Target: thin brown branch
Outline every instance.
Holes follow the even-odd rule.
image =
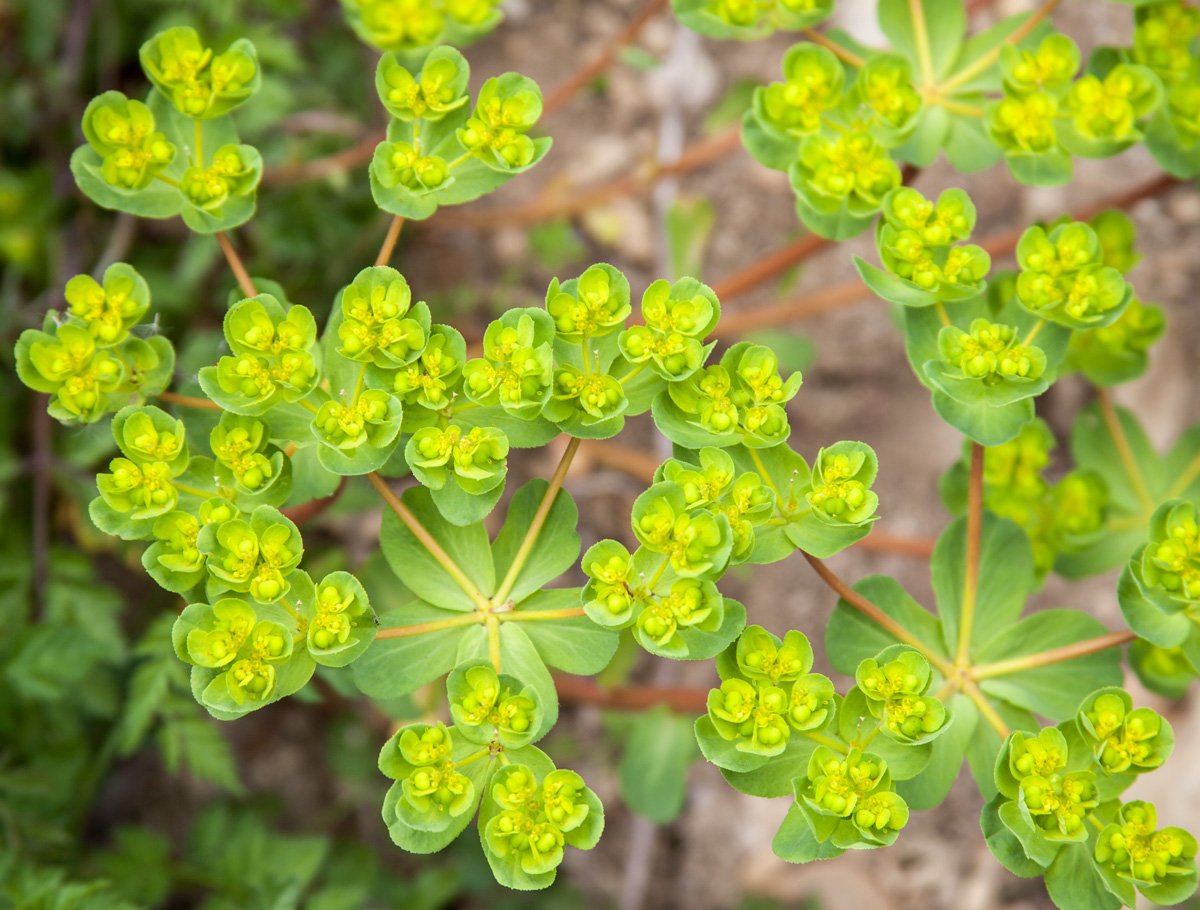
[[[490,229],[527,224],[573,215],[606,204],[614,199],[633,194],[668,176],[674,176],[695,170],[723,157],[740,147],[740,128],[734,124],[687,147],[678,158],[666,163],[647,162],[645,166],[619,178],[561,195],[545,193],[524,204],[508,208],[460,212],[448,211],[440,212],[429,223],[430,229],[463,228]]]
[[[257,293],[253,283],[242,261],[226,233],[221,230],[213,234],[224,254],[242,292],[247,297],[254,297]]]
[[[397,215],[391,221],[382,246],[374,264],[376,267],[388,265],[405,221],[405,217]]]
[[[773,251],[713,284],[712,289],[719,299],[724,300],[741,294],[780,274],[830,245],[832,241],[815,234],[805,234],[794,241]]]
[[[874,529],[868,536],[856,542],[853,546],[857,549],[871,552],[888,553],[929,559],[936,543],[936,538],[922,537],[908,537]]]
[[[1131,629],[1107,634],[1034,654],[976,666],[969,671],[970,676],[977,680],[1001,676],[1030,669],[1067,661],[1123,645],[1136,640],[1138,636]]]
[[[347,478],[343,476],[334,492],[327,496],[311,500],[308,502],[287,508],[281,509],[282,514],[298,525],[311,520],[323,513],[339,500],[347,485]]]
[[[543,116],[550,115],[556,111],[578,91],[593,81],[612,64],[621,48],[632,43],[647,23],[660,11],[666,7],[668,0],[648,0],[642,8],[619,34],[608,43],[597,56],[582,66],[561,83],[544,99]]]
[[[707,712],[708,689],[675,687],[642,686],[605,688],[588,679],[574,676],[555,674],[554,681],[560,700],[565,703],[596,705],[605,708],[643,710],[663,704],[680,713],[695,715]]]
[[[209,399],[163,391],[157,396],[161,401],[186,407],[209,410],[223,410],[221,406]]]
[[[370,161],[378,144],[386,139],[386,134],[382,131],[372,133],[353,146],[333,154],[306,162],[265,169],[262,180],[263,185],[281,185],[326,177],[338,172],[345,171]]]

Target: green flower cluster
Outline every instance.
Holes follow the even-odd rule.
[[[989,139],[1003,150],[1010,168],[1021,181],[1043,184],[1064,183],[1072,175],[1072,155],[1090,158],[1110,157],[1143,140],[1148,119],[1163,105],[1163,90],[1158,76],[1149,67],[1097,57],[1076,80],[1082,58],[1077,44],[1062,34],[1049,34],[1036,48],[1023,49],[1007,44],[1001,50],[1004,97],[985,106],[985,125]]]
[[[1021,269],[1016,286],[1017,298],[1022,307],[1041,318],[1073,329],[1090,329],[1110,325],[1120,317],[1132,296],[1132,287],[1117,268],[1105,264],[1104,251],[1097,233],[1088,223],[1075,222],[1057,226],[1049,231],[1039,226],[1033,226],[1023,233],[1017,248],[1017,259]]]
[[[1014,439],[1001,445],[987,448],[984,455],[984,507],[1020,525],[1032,543],[1035,573],[1041,578],[1052,569],[1060,553],[1075,553],[1090,545],[1102,531],[1108,516],[1108,490],[1103,480],[1091,471],[1073,470],[1052,484],[1044,475],[1055,443],[1054,435],[1043,421],[1035,419],[1024,426]],[[966,481],[970,456],[969,443],[964,445],[962,458],[943,479],[942,496],[953,512],[962,513],[966,506]]]
[[[475,743],[485,744],[495,741],[507,749],[521,748],[534,740],[542,725],[542,713],[535,690],[509,675],[500,676],[488,661],[478,660],[459,664],[447,679],[451,713],[457,730],[466,738]]]
[[[92,99],[84,113],[82,127],[87,144],[73,154],[70,166],[81,189],[100,205],[145,217],[163,218],[181,215],[192,230],[205,234],[225,230],[247,221],[254,212],[256,191],[264,166],[256,149],[239,143],[229,113],[249,99],[262,84],[254,45],[241,38],[220,54],[204,46],[194,28],[175,27],[154,35],[140,49],[141,67],[155,88],[145,104],[112,90]]]
[[[550,140],[528,136],[542,114],[542,95],[536,83],[513,72],[486,81],[477,95],[474,109],[468,109],[470,65],[456,49],[444,46],[430,52],[418,70],[391,51],[383,55],[376,70],[376,90],[391,118],[386,139],[377,146],[370,169],[372,191],[377,205],[395,215],[417,219],[428,218],[440,204],[459,203],[479,197],[539,161],[549,148]]]
[[[183,424],[156,407],[130,407],[117,412],[112,422],[112,433],[123,455],[109,461],[109,472],[97,475],[97,485],[104,505],[110,514],[126,516],[132,523],[147,530],[154,519],[176,509],[181,493],[174,481],[189,469],[189,454]]]
[[[865,697],[870,714],[880,721],[880,732],[902,743],[916,745],[931,741],[943,730],[949,716],[940,700],[927,694],[932,680],[932,671],[927,660],[916,651],[905,650],[885,662],[872,658],[862,661],[857,668],[856,685]]]
[[[379,49],[404,55],[408,59],[420,60],[424,53],[439,45],[467,45],[488,35],[502,21],[501,0],[342,0],[343,11],[350,25],[361,40]]]
[[[1194,503],[1173,498],[1161,504],[1152,514],[1149,525],[1148,542],[1132,555],[1124,568],[1118,588],[1118,599],[1126,619],[1132,629],[1153,644],[1163,648],[1183,648],[1183,655],[1194,668],[1200,669],[1200,526],[1200,511]]]
[[[822,21],[833,13],[834,0],[672,0],[672,6],[681,23],[696,32],[713,37],[752,40],[764,37],[777,29],[794,31],[810,27]]]
[[[707,704],[708,714],[697,728],[702,747],[713,734],[733,749],[736,755],[722,763],[709,756],[718,765],[738,771],[746,771],[763,766],[771,758],[785,752],[794,734],[819,733],[833,722],[836,712],[834,686],[827,677],[811,672],[813,653],[807,638],[798,631],[789,631],[782,641],[758,625],[747,626],[738,639],[730,661],[725,654],[717,665],[722,677],[721,686],[710,691]]]
[[[166,388],[174,368],[174,351],[170,344],[149,326],[133,332],[136,323],[147,313],[151,296],[145,280],[130,266],[119,262],[107,268],[100,284],[88,275],[77,275],[67,282],[65,294],[69,308],[61,315],[52,310],[45,318],[42,330],[24,330],[17,342],[15,354],[17,374],[27,387],[51,395],[49,413],[65,423],[92,423],[127,404],[140,402]]]
[[[765,166],[787,172],[797,196],[797,212],[810,230],[839,241],[864,230],[883,205],[883,199],[901,183],[899,170],[887,151],[902,145],[915,128],[923,109],[923,100],[915,86],[912,68],[906,59],[896,54],[872,54],[849,81],[843,63],[827,48],[808,42],[794,45],[783,58],[784,81],[757,88],[743,122],[743,140],[750,153]]]
[[[1174,737],[1171,725],[1151,708],[1134,708],[1130,694],[1121,688],[1101,689],[1087,698],[1077,713],[1077,722],[1084,739],[1091,745],[1096,762],[1107,774],[1140,773],[1159,768],[1173,751]]]
[[[884,299],[906,306],[925,306],[971,299],[985,292],[991,264],[990,256],[980,246],[960,243],[969,238],[976,221],[975,207],[965,192],[959,189],[947,189],[934,204],[913,188],[900,187],[891,191],[885,199],[876,234],[876,243],[884,271],[856,258],[856,265],[869,287]]]
[[[1085,842],[1088,836],[1087,821],[1100,801],[1095,771],[1068,764],[1071,757],[1067,739],[1059,728],[1049,727],[1035,735],[1018,732],[1010,735],[997,757],[995,776],[1001,802],[998,807],[1001,821],[1015,828],[1018,818],[1028,826],[1012,833],[1029,840],[1026,853],[1048,841],[1052,847],[1069,842]]]
[[[1197,841],[1191,833],[1179,827],[1158,828],[1156,806],[1141,800],[1123,804],[1117,812],[1116,819],[1099,831],[1093,856],[1106,885],[1116,896],[1132,905],[1136,899],[1135,890],[1153,902],[1164,904],[1176,903],[1195,890]]]

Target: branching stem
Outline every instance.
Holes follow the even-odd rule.
[[[1017,45],[1035,29],[1053,10],[1061,0],[1048,0],[1038,10],[1033,13],[999,45],[981,56],[937,87],[940,94],[946,94],[966,83],[992,65],[998,58],[1003,44]]]
[[[970,669],[968,676],[976,680],[998,677],[1030,669],[1067,661],[1129,643],[1138,637],[1131,629],[1107,634],[1068,645],[1033,654],[976,666]]]
[[[923,85],[932,86],[935,82],[935,75],[930,44],[928,26],[922,0],[907,0],[911,18]]]

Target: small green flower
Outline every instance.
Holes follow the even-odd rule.
[[[900,742],[914,743],[927,741],[944,728],[949,717],[942,702],[933,696],[919,696],[904,695],[886,700],[878,713],[882,724],[882,732]]]
[[[341,302],[342,322],[337,332],[341,343],[337,351],[349,359],[362,362],[374,362],[378,367],[393,368],[407,365],[418,357],[426,345],[428,336],[428,315],[423,303],[413,307],[408,283],[397,270],[385,266],[377,266],[362,270],[342,293]]]
[[[50,409],[52,415],[63,420],[89,423],[97,420],[108,411],[108,393],[112,392],[122,383],[124,368],[108,349],[98,347],[94,338],[87,328],[69,323],[55,327],[54,335],[31,329],[22,333],[17,346],[18,369],[25,384],[38,391],[52,393]]]
[[[1091,810],[1098,805],[1099,799],[1092,771],[1080,771],[1048,777],[1031,774],[1021,780],[1019,800],[1029,812],[1035,825],[1045,837],[1051,840],[1079,842],[1086,840],[1088,834],[1085,824]]]
[[[257,89],[261,81],[254,45],[244,39],[237,41],[221,54],[203,46],[196,31],[189,27],[175,27],[159,33],[142,45],[139,56],[146,75],[180,112],[193,119],[206,119],[222,116],[245,102]]]
[[[918,191],[908,187],[900,187],[890,192],[884,203],[883,214],[885,221],[897,230],[914,232],[918,243],[930,247],[942,247],[967,239],[976,225],[976,208],[965,191],[954,187],[943,191],[935,203],[928,200]]]
[[[881,666],[874,658],[868,658],[859,663],[856,672],[856,683],[866,696],[868,704],[889,702],[906,697],[913,698],[923,696],[928,689],[933,675],[928,661],[920,654],[912,650],[904,650],[896,657]]]
[[[844,74],[842,65],[831,51],[810,42],[804,42],[791,47],[783,58],[784,82],[771,84],[755,92],[755,108],[761,120],[775,131],[785,135],[802,136],[817,132],[821,128],[823,114],[841,104]]]
[[[1200,73],[1188,81],[1180,82],[1171,87],[1167,96],[1166,111],[1182,138],[1186,147],[1194,147],[1200,139]]]
[[[723,681],[720,688],[711,690],[708,699],[708,713],[718,734],[727,741],[735,742],[738,751],[770,757],[782,753],[789,742],[791,731],[788,721],[791,709],[790,694],[782,688],[763,683],[753,684],[737,678]]]
[[[905,58],[897,54],[880,54],[871,56],[859,73],[856,84],[856,88],[875,117],[884,122],[890,129],[903,132],[915,124],[923,105],[921,96],[915,87],[911,63]]]
[[[220,422],[210,433],[210,446],[218,463],[228,470],[237,484],[251,494],[269,484],[278,473],[268,454],[268,432],[266,424],[259,420],[225,412]]]
[[[890,842],[891,837],[906,826],[909,816],[909,808],[903,798],[893,791],[883,790],[868,795],[858,800],[852,820],[856,829],[869,840],[884,843]]]
[[[451,712],[457,730],[474,742],[486,744],[496,739],[506,748],[518,748],[529,743],[538,731],[540,712],[535,691],[512,676],[498,674],[486,660],[458,666],[447,681]]]
[[[125,513],[135,520],[154,518],[172,511],[178,503],[178,491],[171,481],[174,475],[171,464],[160,461],[153,461],[140,464],[125,458],[114,458],[109,465],[110,473],[97,475],[97,485],[102,498],[109,507],[118,512]]]
[[[119,412],[113,420],[112,428],[114,436],[123,453],[137,464],[165,462],[170,465],[173,477],[184,471],[188,461],[188,449],[183,423],[155,406],[128,407]]]
[[[632,327],[622,333],[619,340],[621,352],[631,363],[648,364],[662,377],[674,381],[692,375],[703,363],[706,351],[701,341],[714,327],[719,315],[719,304],[709,288],[692,279],[684,279],[673,285],[664,280],[655,281],[643,295],[641,307],[645,325]]]
[[[309,623],[307,633],[308,647],[314,651],[330,651],[348,643],[356,619],[369,614],[369,608],[362,595],[361,586],[350,584],[347,578],[330,576],[317,585],[316,615]]]
[[[1043,90],[1054,92],[1067,88],[1079,68],[1081,61],[1080,50],[1073,40],[1063,34],[1050,34],[1044,38],[1035,50],[1021,50],[1012,45],[1003,45],[1001,51],[1001,64],[1008,90],[1013,94],[1020,95]]]
[[[441,410],[451,405],[461,381],[463,362],[465,358],[465,342],[456,330],[448,326],[434,324],[430,331],[429,341],[417,360],[391,374],[393,391],[405,406],[417,406],[433,410]]]
[[[454,758],[455,746],[454,737],[461,733],[439,722],[435,724],[417,723],[402,728],[384,746],[379,757],[379,767],[383,773],[399,782],[399,798],[395,810],[401,821],[411,827],[425,831],[444,831],[454,819],[474,810],[478,802],[478,794],[474,782],[459,770]]]
[[[857,132],[840,134],[832,139],[819,134],[806,138],[801,145],[798,164],[793,166],[793,185],[812,207],[823,212],[836,211],[841,204],[848,204],[851,214],[864,215],[879,210],[887,193],[902,183],[899,168],[879,143],[869,135]]]
[[[186,636],[186,653],[191,662],[198,666],[212,668],[227,666],[250,644],[258,623],[254,609],[243,601],[232,598],[223,598],[208,607],[200,621]],[[280,653],[287,645],[281,640],[277,646]]]
[[[169,571],[184,574],[195,573],[203,569],[206,557],[197,549],[197,539],[201,526],[199,520],[188,513],[180,511],[172,511],[161,516],[155,521],[153,532],[154,537],[165,545],[156,556],[157,562]]]
[[[802,732],[816,730],[823,726],[830,716],[833,709],[835,692],[832,681],[822,674],[806,673],[794,681],[791,685],[787,718],[789,724],[795,729]]]
[[[1018,243],[1017,256],[1021,269],[1017,282],[1017,296],[1021,305],[1036,315],[1072,328],[1090,328],[1110,324],[1116,320],[1132,295],[1132,289],[1115,267],[1102,265],[1103,249],[1095,230],[1087,224],[1077,222],[1056,227],[1049,233],[1037,225],[1028,229]]]
[[[811,489],[804,495],[816,516],[826,522],[838,524],[861,524],[871,519],[878,505],[878,497],[870,488],[877,472],[877,461],[872,450],[861,443],[838,443],[828,449],[821,448],[813,465]]]
[[[719,628],[723,615],[723,599],[712,582],[688,578],[675,580],[666,594],[657,598],[646,596],[648,603],[637,618],[634,632],[638,641],[657,653],[682,657],[689,653],[687,644],[678,633],[691,627],[710,632]]]
[[[1188,501],[1172,500],[1158,506],[1151,519],[1148,544],[1142,552],[1140,563],[1141,578],[1163,604],[1175,611],[1200,602],[1200,527],[1197,507]]]
[[[653,485],[637,498],[633,508],[632,525],[636,536],[648,550],[667,556],[676,574],[688,577],[699,576],[717,567],[730,543],[727,523],[707,510],[688,511],[682,489],[678,484],[667,482]]]
[[[138,322],[150,306],[149,290],[144,280],[133,268],[120,262],[109,267],[105,272],[102,285],[88,275],[77,275],[66,283],[65,294],[71,317],[83,324],[100,345],[107,346],[118,344],[127,337],[130,328]]]
[[[394,439],[399,428],[400,408],[396,399],[388,393],[378,389],[368,389],[361,392],[354,402],[328,401],[322,404],[311,423],[320,442],[332,448],[350,453],[364,445],[384,447]]]
[[[1107,825],[1098,835],[1093,855],[1102,872],[1112,874],[1132,884],[1144,893],[1177,877],[1194,879],[1196,874],[1197,841],[1188,831],[1177,827],[1158,828],[1156,807],[1152,804],[1141,800],[1122,804],[1114,823]]]
[[[480,833],[486,851],[500,858],[515,857],[524,874],[539,875],[553,872],[562,861],[564,846],[570,842],[588,848],[592,840],[584,840],[586,828],[598,805],[594,795],[575,772],[559,769],[546,774],[538,784],[532,769],[522,765],[509,765],[499,772],[489,794],[501,811],[491,816]]]
[[[807,777],[797,784],[797,797],[818,814],[851,819],[872,794],[891,792],[890,777],[885,760],[852,748],[847,755],[840,755],[825,746],[819,746],[810,758]],[[897,816],[895,820],[900,827],[907,819],[907,812]],[[859,827],[874,827],[876,820]]]
[[[610,627],[622,627],[633,620],[632,610],[637,586],[632,582],[633,562],[628,550],[615,540],[602,540],[588,549],[581,562],[581,568],[590,579],[583,593],[589,615],[599,624]]]
[[[595,424],[618,415],[627,407],[628,401],[621,383],[612,376],[602,373],[585,374],[582,370],[569,365],[559,365],[555,372],[551,402],[547,407],[547,417],[556,422],[561,422],[581,411],[584,424]]]
[[[1011,734],[1000,757],[1003,762],[1007,750],[1007,768],[1013,779],[1019,782],[1029,777],[1044,779],[1056,777],[1065,769],[1068,758],[1068,747],[1063,735],[1057,728],[1049,727],[1041,730],[1036,737],[1020,732]],[[1014,799],[1016,794],[1005,793]]]
[[[464,390],[470,399],[481,405],[499,404],[509,413],[530,419],[540,413],[551,392],[553,359],[553,322],[543,310],[511,310],[489,325],[484,335],[484,357],[471,360],[463,368]]]
[[[291,587],[287,577],[300,562],[303,554],[303,543],[297,527],[278,511],[261,505],[252,515],[249,523],[239,518],[203,527],[198,540],[198,548],[208,556],[207,567],[212,577],[231,590],[249,593],[259,603],[271,603],[287,595]]]
[[[623,325],[631,311],[628,281],[622,273],[606,263],[590,266],[578,279],[560,285],[557,279],[552,280],[546,295],[546,309],[554,320],[557,334],[570,342],[578,343],[586,339],[602,336]]]
[[[301,306],[292,306],[286,310],[272,295],[262,294],[236,303],[225,316],[224,333],[233,353],[220,359],[215,370],[216,384],[220,391],[236,398],[240,413],[262,414],[278,401],[294,401],[307,395],[316,384],[320,372],[311,352],[316,340],[316,325],[311,312]],[[209,374],[207,367],[201,374],[202,385]]]
[[[1067,108],[1079,133],[1090,139],[1136,140],[1140,136],[1136,128],[1137,121],[1148,114],[1159,102],[1160,90],[1155,77],[1147,68],[1118,64],[1102,80],[1093,75],[1087,74],[1074,83],[1067,98]]]
[[[777,686],[782,682],[793,682],[809,672],[813,661],[813,652],[808,640],[801,632],[795,630],[787,631],[782,643],[760,626],[753,625],[746,628],[738,638],[735,651],[736,660],[739,671],[749,679],[766,681]]]
[[[382,49],[400,52],[410,52],[425,48],[438,42],[445,26],[444,13],[430,0],[342,0],[351,24],[362,39]]]
[[[509,442],[503,431],[492,427],[480,427],[465,431],[456,424],[443,429],[431,426],[419,430],[413,435],[407,455],[410,464],[420,472],[418,477],[424,485],[441,490],[451,472],[466,492],[484,492],[493,488],[505,476]]]
[[[374,173],[381,185],[389,189],[402,186],[417,194],[429,193],[449,185],[452,181],[449,164],[441,157],[421,154],[412,144],[402,141],[384,141],[378,146],[374,155]]]
[[[1104,481],[1095,474],[1084,471],[1074,471],[1064,476],[1053,489],[1051,496],[1054,530],[1065,537],[1085,537],[1101,530],[1105,523],[1108,492]]]
[[[89,144],[101,158],[101,175],[108,184],[123,190],[145,189],[173,160],[177,150],[156,127],[154,115],[144,103],[129,99],[121,93],[110,91],[99,96],[89,103],[83,116],[82,129]]]
[[[1185,78],[1193,66],[1194,57],[1189,46],[1200,30],[1200,11],[1177,0],[1167,0],[1167,2],[1155,2],[1139,6],[1135,12],[1136,24],[1131,55],[1134,62],[1149,68],[1169,84]]]
[[[1077,715],[1077,721],[1081,732],[1091,745],[1096,761],[1108,773],[1128,772],[1141,773],[1161,766],[1173,750],[1174,738],[1171,724],[1150,708],[1133,708],[1130,693],[1117,689],[1105,689],[1090,696],[1081,707]]]
[[[423,120],[434,123],[468,102],[469,96],[467,90],[469,67],[464,57],[452,47],[442,46],[430,53],[416,77],[397,61],[395,54],[390,52],[384,54],[378,65],[376,83],[381,101],[392,116],[404,121]]]
[[[515,73],[509,73],[488,80],[480,89],[473,114],[456,133],[458,140],[465,149],[489,167],[502,171],[521,169],[532,163],[537,153],[534,142],[526,133],[536,124],[542,113],[542,94],[535,82]]]
[[[1054,121],[1059,111],[1058,100],[1047,91],[1035,91],[1021,96],[1006,95],[1003,99],[988,106],[985,118],[985,125],[992,141],[1007,152],[1041,154],[1054,150],[1059,143]]]
[[[180,178],[180,190],[191,204],[202,210],[219,215],[225,203],[232,197],[243,197],[255,194],[261,175],[261,159],[252,147],[229,144],[218,148],[213,156],[212,164],[206,167],[197,165],[188,168]]]

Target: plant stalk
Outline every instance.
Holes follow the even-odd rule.
[[[976,680],[998,677],[1034,668],[1067,661],[1123,645],[1136,640],[1138,636],[1131,629],[1107,634],[1034,654],[976,666],[969,671],[969,676]]]
[[[971,445],[971,451],[966,534],[966,561],[960,619],[958,646],[956,656],[956,666],[960,668],[968,667],[973,630],[980,564],[983,487],[983,474],[985,451],[983,446],[973,441]]]
[[[247,297],[253,297],[257,295],[255,287],[241,259],[224,231],[216,231],[214,235],[232,271],[243,294]]]

